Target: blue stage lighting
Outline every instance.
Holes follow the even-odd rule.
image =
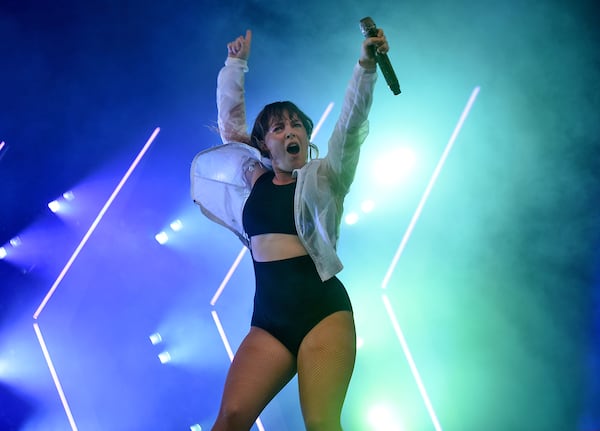
[[[181,220],[177,219],[178,220],[174,220],[170,225],[171,229],[175,232],[176,232],[180,231],[183,227]]]
[[[4,259],[7,255],[8,254],[6,248],[4,247],[0,247],[0,259]]]
[[[49,203],[48,204],[49,209],[54,213],[56,213],[60,210],[61,206],[59,201],[55,200],[54,200]]]
[[[153,345],[156,345],[162,342],[162,336],[160,335],[161,334],[157,332],[152,334],[149,337],[150,340]]]
[[[72,191],[68,191],[62,194],[63,198],[67,201],[71,201],[75,199],[75,196],[73,192]]]
[[[169,238],[166,232],[163,231],[154,236],[156,240],[159,244],[163,245],[168,242]]]
[[[171,356],[169,352],[165,351],[162,351],[158,356],[159,359],[162,364],[165,364],[171,361]]]

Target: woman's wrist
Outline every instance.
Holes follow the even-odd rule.
[[[360,66],[367,70],[371,71],[375,69],[377,64],[375,59],[372,59],[360,58],[358,62]]]

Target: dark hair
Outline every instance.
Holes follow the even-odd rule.
[[[264,141],[265,136],[269,128],[272,117],[281,120],[286,112],[291,116],[297,116],[305,128],[308,136],[310,138],[313,128],[313,123],[311,119],[293,103],[289,101],[279,101],[266,105],[258,115],[255,121],[250,138],[250,144],[260,150],[263,156],[268,157],[268,153],[260,147],[260,143]]]

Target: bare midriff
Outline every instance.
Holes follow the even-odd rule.
[[[276,233],[254,235],[250,238],[253,259],[260,262],[264,262],[280,260],[306,255],[307,252],[297,235]]]

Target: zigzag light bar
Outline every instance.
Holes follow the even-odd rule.
[[[466,105],[439,161],[412,218],[382,283],[382,288],[386,289],[392,274],[402,253],[435,183],[450,151],[473,105],[480,90],[480,87],[475,87],[470,96]],[[442,429],[429,398],[407,343],[391,305],[386,295],[382,295],[383,302],[397,337],[400,343],[414,378],[436,431],[442,431]]]
[[[69,270],[94,231],[130,176],[133,172],[154,141],[160,130],[158,126],[153,132],[116,187],[113,192],[104,205],[88,230],[68,261],[33,315],[34,320],[37,320],[50,299]],[[72,429],[72,431],[77,431],[77,427],[59,378],[39,327],[38,323],[34,322],[33,327],[51,374],[62,404]]]

